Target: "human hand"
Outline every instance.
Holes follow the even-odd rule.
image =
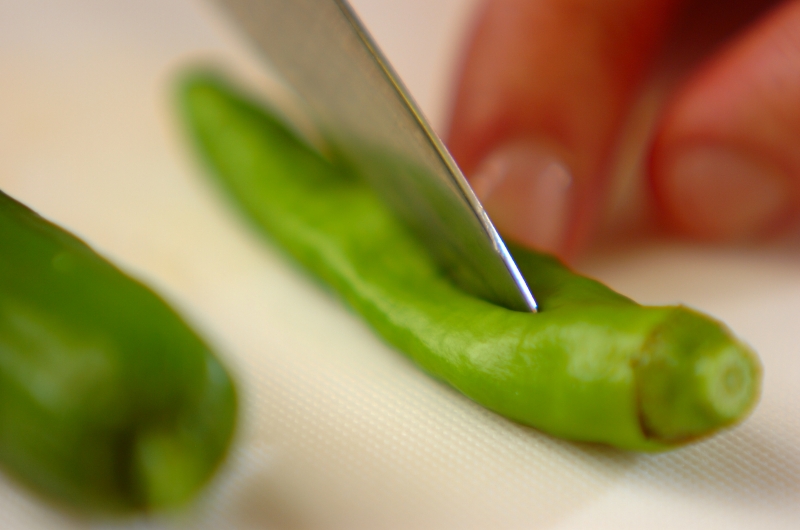
[[[485,0],[472,34],[459,79],[448,144],[501,233],[522,243],[569,257],[587,245],[605,210],[611,176],[627,120],[647,80],[660,80],[666,101],[645,143],[648,217],[669,230],[710,241],[738,241],[759,238],[792,225],[800,215],[800,0],[773,2],[746,0]]]

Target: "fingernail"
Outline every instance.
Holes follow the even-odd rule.
[[[531,141],[519,141],[504,145],[492,152],[479,167],[470,180],[474,190],[498,230],[502,235],[520,243],[546,251],[556,252],[563,246],[569,217],[572,188],[572,177],[565,164],[548,150]]]
[[[748,239],[765,231],[788,211],[791,205],[791,187],[789,178],[783,172],[755,158],[724,147],[704,147],[687,149],[677,156],[666,174],[665,186],[669,205],[681,226],[698,236],[721,240],[737,240]]]

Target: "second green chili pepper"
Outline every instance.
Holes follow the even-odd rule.
[[[230,443],[236,417],[236,396],[230,376],[204,343],[162,299],[96,254],[86,244],[0,192],[0,467],[38,493],[65,506],[85,512],[117,513],[170,508],[188,501],[205,484],[222,459]]]
[[[511,311],[464,293],[448,280],[420,245],[365,186],[344,169],[331,164],[272,117],[211,75],[190,77],[182,89],[182,104],[187,125],[224,189],[245,209],[250,218],[311,272],[336,289],[386,340],[407,354],[423,368],[485,406],[509,418],[567,439],[606,443],[627,449],[662,450],[705,435],[740,420],[757,400],[760,376],[758,359],[720,323],[684,307],[642,307],[593,280],[574,274],[553,258],[516,247],[511,250],[541,307],[538,315]]]

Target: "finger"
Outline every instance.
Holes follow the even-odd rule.
[[[448,144],[502,234],[520,242],[564,255],[574,250],[587,235],[601,202],[610,151],[636,89],[663,36],[678,0],[490,0],[484,5],[469,46],[459,80]]]
[[[800,213],[800,1],[794,0],[776,8],[747,33],[706,63],[679,93],[666,111],[651,156],[651,173],[657,200],[667,221],[682,232],[701,238],[715,240],[739,240],[753,238],[775,230],[791,222]]]

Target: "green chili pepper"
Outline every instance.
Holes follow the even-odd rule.
[[[79,511],[115,513],[169,508],[189,500],[217,468],[232,438],[237,400],[230,377],[204,343],[157,295],[101,258],[84,243],[0,192],[0,465],[9,474],[48,499]]]
[[[740,420],[757,400],[760,377],[759,360],[720,323],[684,307],[643,307],[592,280],[573,273],[554,258],[517,247],[511,249],[541,308],[537,314],[510,311],[459,290],[435,264],[425,250],[386,209],[368,188],[344,168],[332,164],[297,138],[278,121],[211,74],[189,77],[181,92],[185,121],[219,182],[257,225],[316,276],[335,288],[387,341],[408,355],[424,369],[490,409],[519,422],[568,439],[603,443],[634,450],[662,450],[702,436]]]

